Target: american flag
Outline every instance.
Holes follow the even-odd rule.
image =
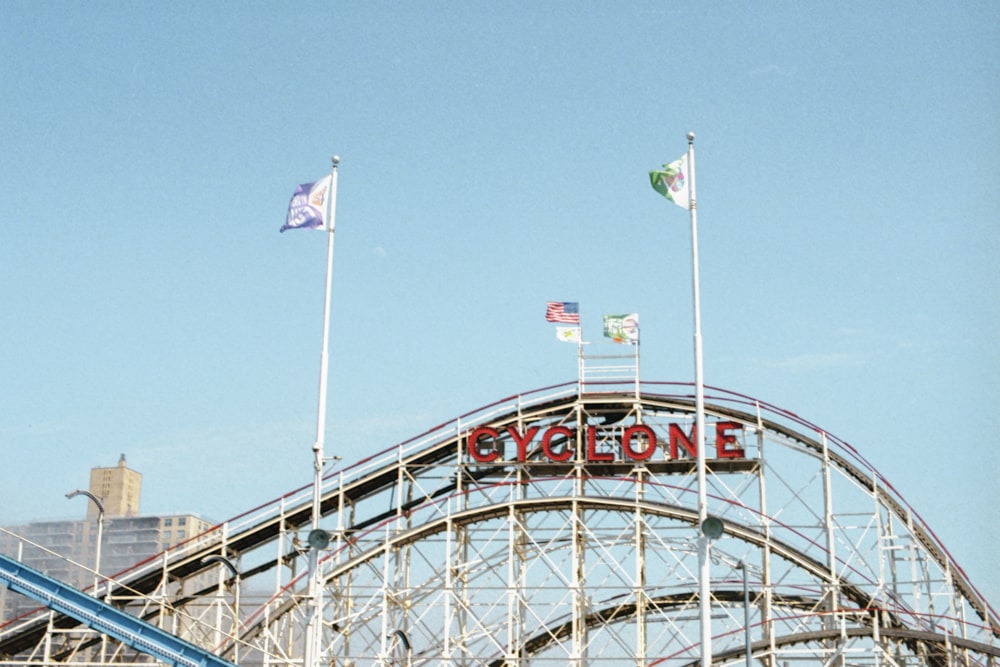
[[[546,317],[546,321],[574,324],[580,323],[578,302],[547,302]]]

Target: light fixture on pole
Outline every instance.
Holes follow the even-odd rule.
[[[75,490],[64,495],[67,499],[71,499],[77,496],[83,495],[95,504],[98,510],[94,576],[93,595],[98,598],[98,587],[100,579],[101,548],[103,533],[103,525],[105,509],[101,500],[89,491],[81,490]]]
[[[702,521],[700,527],[702,535],[709,540],[714,540],[719,538],[724,532],[724,525],[722,521],[715,517],[709,516]]]
[[[329,544],[331,540],[330,534],[326,531],[322,529],[313,529],[308,533],[307,540],[308,545],[313,549],[320,550],[325,549]]]
[[[410,667],[412,664],[412,649],[407,634],[402,630],[396,629],[389,637],[394,647],[392,650],[393,654],[392,659],[394,664],[401,664],[405,667]],[[402,662],[398,661],[396,657],[402,657]],[[397,655],[401,648],[402,656]]]
[[[235,565],[229,558],[216,554],[204,557],[200,562],[205,565],[216,563],[222,564],[231,573],[233,580],[233,627],[232,631],[233,649],[233,662],[239,665],[239,639],[238,635],[239,627],[240,580],[240,573]]]

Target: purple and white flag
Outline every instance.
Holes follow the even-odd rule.
[[[304,228],[315,229],[324,227],[328,199],[330,195],[331,175],[312,183],[302,184],[298,186],[290,202],[285,224],[281,227],[280,233],[290,229],[300,229]]]

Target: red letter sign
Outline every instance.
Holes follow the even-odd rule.
[[[468,450],[473,459],[481,463],[489,463],[494,461],[499,457],[499,453],[495,447],[484,451],[480,447],[479,442],[482,437],[487,436],[494,441],[499,437],[498,431],[490,427],[479,427],[472,432],[468,438]]]
[[[561,426],[555,426],[548,429],[545,433],[542,440],[542,447],[544,455],[550,460],[554,462],[563,462],[569,460],[573,454],[573,450],[570,445],[571,440],[573,433],[569,428]],[[566,444],[564,449],[559,452],[553,451],[551,442],[553,438],[558,435],[563,435],[566,439]]]
[[[591,425],[587,427],[587,439],[586,460],[589,462],[610,462],[614,460],[614,454],[611,452],[598,452],[596,448],[596,426]]]
[[[624,432],[622,439],[622,448],[627,458],[638,461],[647,460],[652,456],[656,448],[656,437],[652,428],[645,425],[634,425],[627,428]],[[641,450],[636,450],[632,448],[632,437],[641,435],[640,442],[645,439],[645,449]]]
[[[742,458],[746,455],[743,448],[730,446],[737,443],[737,439],[735,435],[728,432],[732,430],[742,430],[743,426],[739,423],[728,421],[716,422],[716,449],[718,458]]]
[[[697,458],[697,449],[694,443],[697,438],[697,424],[692,424],[690,437],[686,436],[678,424],[672,423],[669,426],[670,448],[670,454],[672,459],[678,459],[678,442],[682,445],[691,458]]]
[[[517,445],[517,462],[525,462],[527,459],[527,450],[528,446],[539,430],[538,426],[529,427],[526,433],[522,437],[514,426],[508,426],[507,431],[514,440]]]

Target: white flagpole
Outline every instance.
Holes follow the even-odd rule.
[[[690,180],[690,195],[689,206],[691,222],[693,281],[696,420],[696,461],[699,524],[698,529],[700,630],[702,651],[701,666],[708,667],[712,664],[709,538],[702,533],[702,526],[707,518],[706,451],[703,368],[701,330],[696,194],[695,159],[693,144],[695,136],[693,132],[688,132],[688,165]]]
[[[641,394],[640,357],[641,327],[637,327],[636,338],[634,345],[634,356],[635,378],[635,382],[634,386],[636,399],[639,399]]]
[[[334,241],[336,200],[339,157],[333,155],[330,188],[327,200],[326,217],[328,236],[323,333],[320,363],[320,379],[316,439],[313,446],[314,460],[314,474],[311,531],[320,531],[322,484],[323,474],[328,374],[328,351]],[[318,562],[320,549],[310,544],[309,557],[309,578],[308,585],[309,611],[305,636],[304,667],[315,667],[319,664],[323,598],[323,590],[320,580]]]

